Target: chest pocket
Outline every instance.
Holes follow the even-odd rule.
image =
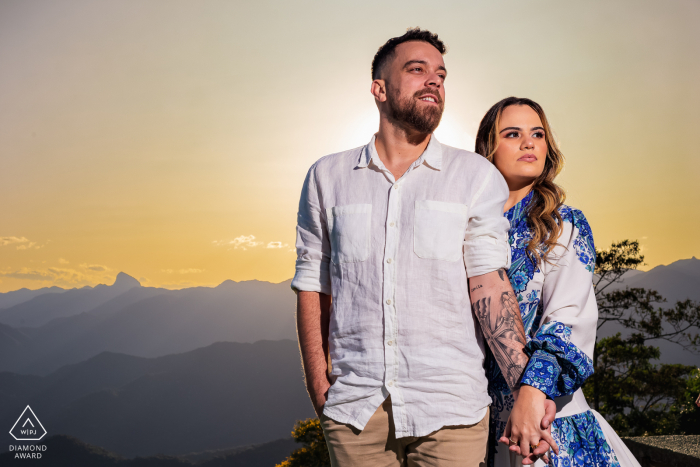
[[[368,258],[370,250],[371,204],[352,204],[354,205],[337,206],[326,209],[327,219],[330,236],[332,262],[336,264],[358,262],[364,261]]]
[[[459,261],[462,257],[462,248],[468,220],[468,208],[465,204],[426,200],[416,200],[415,205],[414,230],[414,253],[421,258],[448,261]]]

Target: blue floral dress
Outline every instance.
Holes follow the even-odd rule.
[[[534,195],[530,193],[504,214],[510,223],[509,242],[511,249],[511,264],[508,275],[518,302],[528,342],[525,349],[530,359],[521,381],[539,389],[552,398],[557,403],[557,417],[552,425],[552,435],[559,447],[559,456],[550,451],[550,467],[597,466],[623,467],[639,465],[613,430],[601,416],[589,408],[580,387],[593,372],[592,362],[598,313],[592,281],[596,255],[591,230],[582,212],[564,205],[560,209],[563,223],[561,236],[549,256],[551,264],[541,261],[534,263],[527,254],[527,245],[532,236],[527,220],[528,207]],[[489,384],[489,393],[492,398],[488,467],[520,467],[522,458],[510,452],[507,446],[497,442],[503,433],[513,405],[513,397],[492,355],[487,351],[486,367]],[[545,466],[540,459],[536,465]]]

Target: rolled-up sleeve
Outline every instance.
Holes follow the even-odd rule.
[[[503,208],[509,196],[508,186],[500,173],[493,165],[489,164],[482,182],[478,184],[469,209],[469,221],[467,227],[463,249],[465,265],[468,277],[479,276],[503,268],[510,268],[510,250],[507,240],[507,234],[510,226],[508,221],[503,215]]]
[[[318,292],[331,295],[331,286],[329,269],[330,249],[327,232],[326,221],[324,216],[316,178],[316,164],[310,168],[305,180],[300,199],[296,231],[296,247],[297,255],[295,275],[290,286],[295,292],[302,291]]]

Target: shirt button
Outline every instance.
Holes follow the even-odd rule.
[[[395,184],[394,187],[395,190],[398,190],[399,186],[398,184]]]
[[[388,386],[393,386],[394,384],[394,382],[393,381],[389,381],[388,384]]]
[[[392,259],[390,258],[389,258],[385,261],[390,264],[391,262],[392,264]]]
[[[391,346],[393,345],[393,341],[391,340],[386,343],[390,346]]]
[[[391,299],[387,299],[386,302],[387,305],[391,305],[392,302]]]
[[[392,221],[389,225],[391,226],[389,227],[394,227],[395,223],[393,222]]]

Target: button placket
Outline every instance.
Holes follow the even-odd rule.
[[[414,169],[413,165],[400,179],[401,183],[395,182],[389,192],[387,215],[385,221],[386,241],[384,255],[385,266],[383,270],[384,309],[385,323],[385,385],[393,395],[392,401],[399,417],[395,420],[397,432],[404,430],[406,425],[406,415],[403,396],[398,386],[399,366],[399,352],[397,338],[398,331],[397,326],[397,312],[395,300],[396,288],[396,259],[398,255],[398,246],[400,233],[398,219],[400,219],[402,186],[406,176]]]
[[[386,228],[386,242],[383,260],[385,264],[383,278],[385,327],[385,380],[387,388],[394,394],[394,398],[399,405],[403,399],[397,386],[399,357],[396,338],[397,332],[397,313],[395,300],[396,288],[396,259],[398,252],[399,229],[396,221],[400,215],[400,199],[401,191],[398,183],[394,183],[389,192],[387,215],[385,222]],[[404,413],[402,413],[398,423],[403,426]]]

